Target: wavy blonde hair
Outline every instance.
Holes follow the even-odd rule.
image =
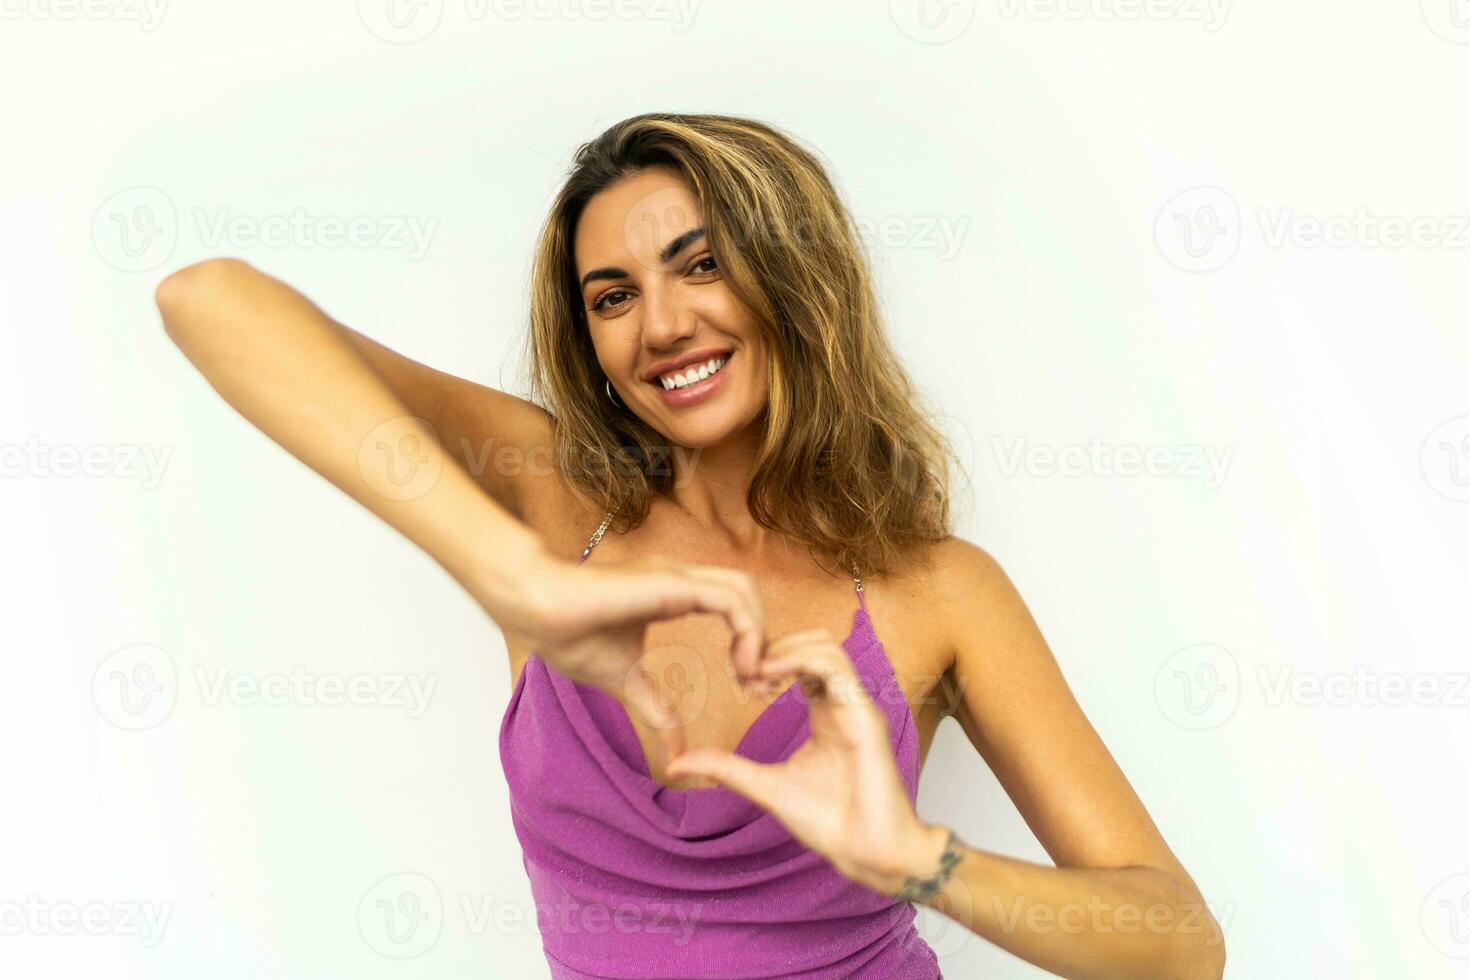
[[[610,530],[638,527],[648,515],[654,493],[668,492],[675,474],[662,436],[635,414],[608,401],[583,308],[573,252],[576,223],[594,194],[649,166],[673,166],[684,176],[702,210],[708,241],[729,288],[753,315],[768,350],[768,405],[746,501],[754,520],[841,567],[888,573],[922,543],[949,536],[952,447],[920,410],[918,396],[883,331],[868,264],[853,221],[815,154],[769,124],[731,116],[648,113],[625,119],[579,147],[540,234],[532,272],[529,374],[532,400],[553,415],[557,464],[585,504],[616,513]]]

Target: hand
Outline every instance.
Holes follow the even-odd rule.
[[[771,812],[800,842],[827,858],[841,874],[882,894],[899,896],[911,879],[937,871],[949,835],[945,828],[921,823],[909,800],[890,747],[889,723],[871,699],[845,649],[823,628],[789,634],[769,644],[757,674],[774,688],[778,680],[794,674],[808,703],[811,735],[785,762],[767,765],[730,753],[709,749],[692,750],[674,758],[666,768],[668,776],[704,775]]]
[[[683,751],[683,724],[666,710],[640,665],[648,623],[706,611],[722,615],[732,631],[730,655],[738,680],[755,679],[765,644],[765,616],[752,575],[731,569],[682,563],[656,556],[646,556],[614,565],[586,566],[549,555],[532,561],[518,593],[526,599],[509,617],[531,648],[553,668],[570,679],[602,689],[660,733],[660,745],[666,760]]]

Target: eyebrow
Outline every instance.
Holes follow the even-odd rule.
[[[666,264],[690,244],[706,234],[706,227],[697,227],[688,230],[674,238],[663,247],[658,256],[660,263]],[[623,268],[610,266],[593,269],[583,276],[580,285],[584,289],[588,283],[595,280],[628,278],[628,274]]]

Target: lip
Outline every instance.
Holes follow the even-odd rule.
[[[732,349],[724,348],[705,348],[687,354],[675,359],[671,359],[656,363],[649,371],[645,373],[644,380],[662,386],[659,376],[677,370],[681,371],[689,366],[703,363],[718,356],[732,353]]]
[[[665,404],[670,407],[683,407],[703,400],[711,396],[722,386],[729,371],[729,365],[733,358],[733,352],[727,352],[726,363],[719,372],[704,379],[682,388],[665,389],[660,381],[655,379],[654,383]]]

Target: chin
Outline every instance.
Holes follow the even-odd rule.
[[[742,418],[738,418],[727,412],[722,412],[707,418],[691,418],[677,421],[669,429],[659,429],[660,433],[672,444],[687,449],[704,449],[719,445],[737,435],[746,428],[747,422]]]
[[[675,428],[671,441],[681,447],[689,449],[706,449],[721,444],[739,431],[739,427],[723,422],[692,424]]]

